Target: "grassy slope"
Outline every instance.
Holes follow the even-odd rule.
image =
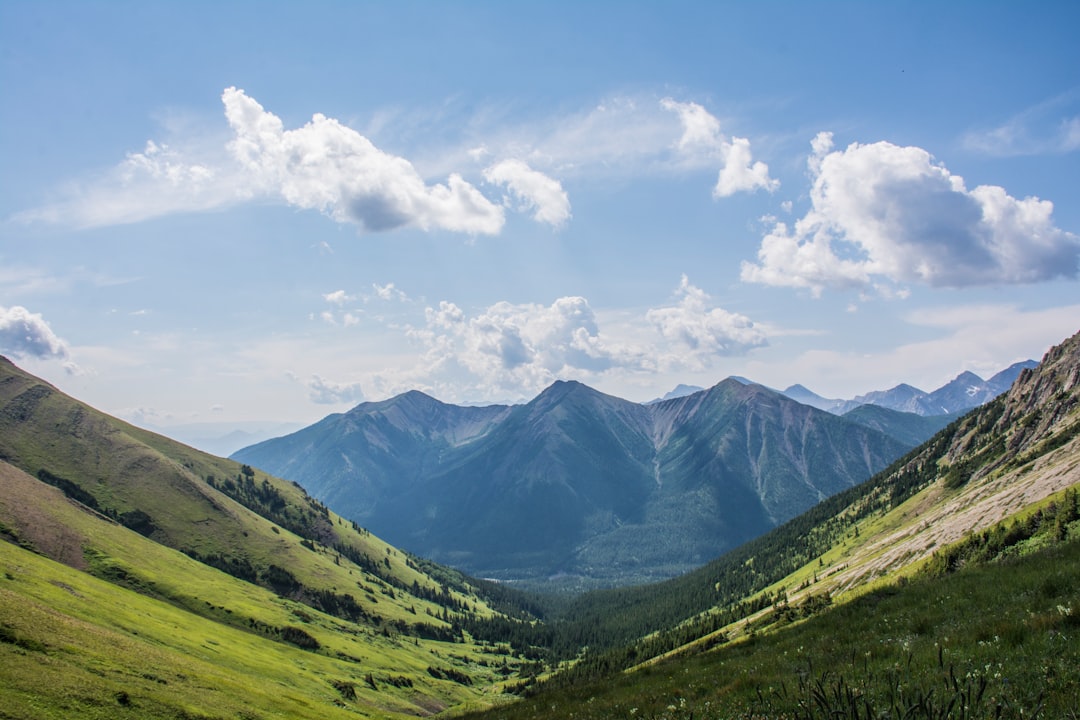
[[[441,584],[406,561],[406,556],[377,537],[359,529],[311,499],[299,486],[258,472],[254,477],[255,485],[266,481],[285,502],[288,516],[308,519],[320,551],[314,553],[299,544],[300,539],[204,482],[206,477],[236,478],[242,465],[229,460],[215,457],[93,410],[5,362],[0,360],[0,458],[33,475],[42,469],[75,482],[95,496],[102,506],[120,513],[136,509],[147,512],[157,528],[150,538],[174,548],[241,557],[259,568],[272,563],[292,570],[300,581],[319,589],[344,588],[354,584],[349,575],[360,570],[326,548],[336,543],[348,546],[379,563],[381,574],[409,587],[415,582],[425,588],[438,589]],[[20,396],[44,386],[51,392],[36,402],[29,417],[11,417]],[[481,597],[453,590],[451,594],[484,614],[492,612]],[[389,603],[377,613],[390,619],[407,619],[404,607]],[[375,587],[382,585],[371,575]]]
[[[423,640],[332,617],[221,572],[86,511],[51,488],[5,464],[0,464],[0,479],[5,491],[0,501],[0,519],[9,538],[36,546],[35,535],[58,547],[91,549],[91,568],[141,592],[110,584],[7,543],[0,543],[5,572],[10,576],[0,607],[0,626],[52,649],[43,656],[18,652],[0,664],[0,676],[9,692],[39,704],[61,718],[70,699],[66,681],[46,682],[52,672],[79,678],[85,710],[123,690],[134,698],[138,693],[98,672],[105,666],[119,679],[141,676],[145,644],[151,645],[161,657],[162,678],[185,675],[184,665],[202,659],[201,672],[208,680],[175,683],[173,707],[200,706],[198,687],[217,687],[215,676],[246,677],[246,682],[229,681],[199,715],[232,716],[214,707],[265,706],[266,711],[301,717],[304,705],[317,717],[329,702],[346,700],[329,684],[332,679],[354,684],[357,699],[349,704],[377,714],[422,713],[476,701],[503,677],[494,672],[502,660],[474,645]],[[316,654],[281,641],[272,628],[299,627],[321,644]],[[355,569],[347,582],[360,583],[379,594],[381,611],[396,615],[401,609]],[[432,678],[426,667],[453,668],[472,677],[473,686]],[[269,699],[249,692],[252,686],[272,688],[284,683],[294,701],[283,705],[275,690]],[[59,531],[26,535],[22,529],[28,521]],[[413,682],[412,688],[396,688],[387,681],[403,677]],[[26,707],[21,717],[34,717],[27,704],[13,702],[0,707]],[[408,599],[427,621],[423,600]],[[379,690],[366,684],[370,673]],[[94,687],[93,677],[103,678],[99,687]]]
[[[682,658],[556,693],[544,694],[487,712],[481,717],[502,720],[572,717],[582,720],[611,717],[695,720],[740,718],[1005,717],[1077,718],[1080,682],[1080,589],[1075,581],[1080,570],[1080,527],[1073,525],[1071,542],[997,564],[970,567],[944,578],[923,578],[878,589],[774,633],[758,634],[708,653]]]
[[[229,610],[298,625],[325,644],[320,653],[306,651],[256,633],[212,621],[179,606],[121,588],[14,546],[0,542],[0,619],[0,717],[33,718],[102,717],[271,717],[316,718],[355,717],[355,711],[379,717],[401,714],[415,715],[474,700],[476,694],[455,683],[435,680],[424,671],[424,660],[404,644],[349,632],[338,620],[307,610],[304,623],[290,614],[297,607],[267,594],[263,597],[226,576],[202,578],[196,563],[176,569],[193,575],[206,602],[227,602]],[[412,688],[394,688],[388,680],[404,676],[415,680]],[[352,684],[358,697],[346,698],[331,682]],[[421,641],[424,653],[456,650]],[[370,691],[365,678],[370,674],[380,689]],[[343,660],[333,655],[348,652],[359,661]],[[430,662],[447,665],[432,655]]]
[[[479,618],[497,614],[461,574],[439,569],[435,578],[410,558],[314,502],[296,485],[257,474],[252,485],[266,485],[280,501],[280,521],[272,522],[218,490],[227,477],[239,482],[241,466],[136,428],[84,406],[2,360],[0,374],[0,539],[16,540],[75,569],[49,571],[67,586],[97,582],[67,573],[85,569],[142,593],[146,599],[111,599],[101,607],[133,607],[147,603],[158,609],[146,613],[184,614],[183,635],[237,637],[262,649],[232,652],[235,657],[289,656],[293,664],[322,665],[320,682],[294,694],[298,706],[323,707],[326,695],[385,713],[425,714],[480,699],[504,676],[495,672],[506,660],[515,669],[521,662],[470,642],[437,642],[417,637],[409,627],[418,623],[450,629],[443,617],[465,606]],[[272,564],[287,569],[310,590],[352,596],[367,615],[356,623],[327,615],[292,600],[194,561],[177,549],[240,560],[262,573]],[[0,665],[1,685],[14,688],[22,676],[27,696],[49,705],[61,717],[62,684],[40,681],[40,657],[19,653]],[[136,509],[147,514],[154,524],[149,539],[74,501],[32,476],[42,470],[76,484],[116,518]],[[44,608],[67,596],[42,594],[38,602],[8,591],[0,611],[0,622],[4,628],[49,615]],[[74,622],[83,625],[88,639],[101,632],[115,632],[109,612],[65,613],[51,622],[55,630]],[[322,645],[317,655],[280,641],[282,627],[301,627]],[[78,652],[68,658],[65,672],[97,678],[93,656]],[[333,672],[355,686],[356,700],[343,697],[327,683]],[[137,675],[140,651],[106,661]],[[161,640],[179,667],[183,653],[213,653]],[[365,556],[376,572],[352,562],[334,546]],[[430,675],[429,666],[468,679],[469,685]],[[244,705],[240,686],[229,690],[237,707]],[[386,680],[405,678],[413,687],[395,687]],[[292,522],[307,538],[291,533],[281,520]],[[26,555],[26,550],[2,544],[5,552]],[[253,684],[261,677],[258,662],[251,672]],[[127,589],[94,592],[132,595]],[[47,634],[33,641],[51,647]],[[38,560],[9,560],[26,566]],[[406,590],[416,583],[420,597]],[[338,652],[359,662],[339,659]]]

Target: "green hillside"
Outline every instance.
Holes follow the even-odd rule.
[[[646,718],[654,720],[746,720],[772,718],[864,720],[870,718],[1076,718],[1080,685],[1080,526],[1073,522],[1070,541],[988,565],[974,564],[944,578],[927,576],[883,586],[825,611],[809,603],[777,605],[747,625],[747,635],[722,647],[551,691],[474,716],[483,720]]]
[[[332,707],[349,707],[379,716],[426,714],[479,701],[522,667],[521,656],[463,634],[463,620],[504,616],[492,606],[505,607],[506,592],[400,552],[311,499],[299,487],[137,429],[83,405],[4,361],[0,368],[0,532],[5,578],[0,606],[2,706],[9,717],[66,717],[133,708],[161,707],[161,717],[236,717],[241,708],[260,707],[252,716],[325,717]],[[153,656],[156,669],[147,670],[145,658]]]

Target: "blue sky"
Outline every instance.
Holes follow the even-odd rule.
[[[1035,357],[1080,329],[1080,50],[1075,42],[1080,6],[1074,3],[882,3],[34,2],[6,0],[0,14],[0,352],[101,410],[156,427],[199,422],[310,421],[415,387],[454,403],[525,400],[557,379],[575,379],[624,398],[647,401],[682,383],[708,386],[734,373],[779,388],[798,382],[827,397],[846,397],[907,382],[931,391],[966,369],[987,377],[1015,361]]]

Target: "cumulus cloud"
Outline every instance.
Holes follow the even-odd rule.
[[[717,307],[708,294],[691,284],[684,275],[677,290],[674,304],[655,308],[629,319],[621,318],[616,335],[605,332],[595,312],[585,297],[560,297],[550,304],[498,302],[472,315],[449,300],[426,308],[424,324],[409,329],[409,335],[426,349],[420,366],[408,372],[414,383],[430,387],[470,388],[473,398],[530,397],[558,379],[590,380],[684,370],[699,371],[715,367],[723,357],[743,354],[767,344],[767,331],[748,318]]]
[[[0,352],[19,358],[49,359],[67,361],[65,365],[70,372],[75,372],[78,367],[70,361],[70,352],[66,343],[54,333],[41,314],[33,313],[21,306],[4,307],[0,305]]]
[[[775,190],[779,183],[770,176],[767,164],[753,160],[748,139],[724,135],[718,120],[699,104],[647,96],[612,96],[577,113],[563,111],[514,125],[494,125],[501,113],[482,113],[462,124],[468,131],[460,140],[432,141],[431,136],[448,137],[444,116],[436,128],[429,121],[375,122],[381,136],[395,137],[399,146],[427,148],[415,161],[382,150],[367,137],[335,119],[316,113],[307,124],[291,129],[241,89],[229,87],[221,95],[227,125],[220,132],[169,138],[170,142],[151,141],[112,168],[62,188],[59,202],[17,214],[17,220],[53,222],[88,227],[139,222],[176,213],[206,211],[259,200],[280,202],[296,208],[316,210],[341,223],[355,224],[367,233],[406,228],[497,235],[504,226],[507,207],[526,212],[536,221],[559,228],[571,219],[570,201],[560,179],[575,175],[595,178],[677,173],[705,168],[718,170],[713,194],[721,198],[741,191]],[[493,202],[461,173],[463,166],[506,191],[505,203]]]
[[[502,210],[457,174],[451,174],[446,184],[428,185],[408,160],[380,151],[363,135],[322,114],[315,114],[310,122],[296,130],[285,130],[281,120],[239,89],[230,86],[222,95],[226,118],[236,137],[228,144],[232,154],[249,175],[252,194],[278,195],[294,207],[320,210],[339,222],[353,222],[370,231],[384,231],[406,226],[472,233],[497,234],[505,222]]]
[[[325,379],[316,374],[312,376],[306,383],[310,400],[317,404],[329,404],[358,403],[363,401],[364,397],[360,383],[336,383]]]
[[[826,288],[854,288],[891,294],[894,284],[917,283],[939,288],[1035,282],[1076,275],[1080,247],[1075,236],[1053,225],[1051,202],[1032,197],[1017,200],[1000,187],[985,185],[968,190],[961,177],[953,174],[922,148],[897,146],[885,141],[867,145],[854,143],[841,151],[833,150],[831,133],[820,133],[814,140],[808,165],[812,180],[810,211],[792,226],[777,221],[763,239],[756,263],[743,262],[741,273],[743,281],[808,289],[817,296]]]
[[[563,226],[571,217],[569,197],[559,182],[544,174],[531,168],[523,161],[516,159],[508,159],[499,162],[485,169],[483,175],[488,182],[506,186],[512,195],[526,208],[533,211],[533,219],[550,225],[556,228]]]
[[[588,373],[601,372],[625,360],[620,351],[607,345],[600,336],[594,312],[583,297],[563,297],[548,305],[499,302],[471,318],[453,302],[441,301],[438,307],[426,308],[424,327],[411,329],[410,335],[427,346],[427,372],[460,369],[476,377],[480,387],[494,395],[507,391],[536,392],[559,378],[580,377]]]
[[[645,316],[667,342],[661,355],[667,370],[676,366],[696,370],[708,368],[719,357],[744,354],[751,349],[767,345],[767,335],[764,329],[745,316],[714,306],[708,294],[691,284],[687,276],[683,274],[677,293],[678,302],[674,305],[650,309]]]
[[[779,187],[779,181],[769,177],[768,165],[759,161],[753,162],[749,139],[737,137],[729,138],[722,133],[719,121],[699,104],[691,102],[678,102],[668,97],[660,101],[662,108],[677,113],[682,124],[683,132],[677,143],[678,150],[687,157],[719,162],[722,166],[712,194],[716,197],[727,197],[741,191],[752,192],[760,188],[772,192]]]
[[[338,326],[349,327],[360,323],[360,311],[353,311],[346,308],[347,304],[353,302],[355,298],[349,295],[343,290],[338,290],[323,294],[323,299],[331,305],[331,309],[320,312],[318,317],[328,324]]]
[[[68,223],[83,227],[131,223],[180,212],[202,211],[259,199],[278,199],[295,208],[318,210],[340,223],[354,223],[366,231],[377,232],[403,227],[480,234],[497,234],[504,225],[504,210],[455,172],[443,183],[428,184],[407,159],[384,152],[363,135],[333,119],[317,113],[302,127],[286,130],[281,120],[239,89],[230,86],[222,94],[225,117],[234,137],[224,147],[184,152],[163,143],[148,142],[143,152],[130,153],[117,167],[89,181],[68,187],[64,201],[17,215],[18,220]]]

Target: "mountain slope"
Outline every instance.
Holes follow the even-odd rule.
[[[866,482],[828,498],[801,515],[684,576],[653,585],[588,594],[575,598],[559,626],[565,648],[587,645],[595,651],[550,684],[562,688],[670,653],[691,652],[738,640],[775,622],[780,627],[794,618],[787,609],[806,608],[808,614],[926,568],[938,573],[951,571],[969,559],[1016,555],[1025,544],[1035,547],[1070,537],[1080,537],[1080,340],[1080,333],[1048,352],[1037,369],[1023,371],[1007,394],[953,422],[930,440]]]
[[[331,415],[312,426],[284,437],[265,441],[237,452],[233,457],[247,463],[243,458],[261,458],[270,453],[276,460],[264,466],[277,468],[272,473],[299,483],[310,492],[335,508],[347,508],[346,515],[366,526],[382,514],[381,502],[385,494],[393,494],[395,486],[436,468],[445,454],[483,435],[510,412],[507,406],[461,407],[442,403],[420,392],[412,391],[382,402],[361,404],[347,413]],[[312,456],[322,459],[318,464],[310,463]],[[366,500],[361,503],[353,502],[358,495]]]
[[[386,414],[411,396],[365,405],[284,438],[241,450],[232,457],[300,482],[311,492],[398,545],[481,576],[534,581],[557,575],[565,584],[626,583],[666,577],[686,571],[878,471],[908,447],[879,432],[792,401],[761,386],[728,380],[707,391],[645,405],[621,400],[574,382],[557,382],[528,404],[509,408],[455,408],[436,403],[437,413],[427,418],[412,414],[394,426]],[[468,422],[469,431],[450,443],[437,428],[457,428]]]
[[[877,405],[868,404],[859,406],[843,414],[846,419],[874,428],[912,447],[922,444],[958,417],[960,413],[954,413],[926,416],[893,410]]]
[[[506,592],[411,557],[331,512],[294,484],[257,473],[250,467],[208,455],[102,414],[0,359],[0,534],[7,583],[0,594],[0,636],[17,640],[0,642],[0,681],[20,708],[42,692],[31,668],[44,662],[56,671],[65,666],[92,684],[94,664],[100,661],[129,679],[139,671],[138,655],[122,656],[97,644],[106,635],[126,647],[145,649],[147,636],[167,646],[170,683],[198,695],[197,687],[176,675],[185,655],[196,654],[205,674],[243,672],[275,684],[277,675],[262,664],[267,656],[280,656],[285,665],[303,667],[305,693],[283,711],[268,697],[266,711],[291,716],[323,717],[336,704],[383,716],[424,714],[474,700],[521,666],[522,658],[508,651],[494,665],[460,627],[466,619],[510,618],[492,608],[510,599]],[[75,700],[52,697],[58,718],[99,704],[104,685],[89,687]],[[86,637],[71,647],[40,633],[28,613],[51,625]],[[59,603],[49,587],[72,588],[72,597],[99,597],[101,605]],[[221,697],[240,712],[244,706],[243,688],[230,685]],[[198,716],[219,716],[212,696],[186,706],[203,708]],[[166,643],[159,622],[194,635]],[[137,607],[147,624],[113,608]],[[64,564],[53,566],[30,555],[32,551]],[[137,693],[119,686],[130,702]],[[106,588],[82,573],[110,582]],[[44,655],[25,655],[27,646]],[[340,678],[341,690],[326,678]],[[184,705],[171,704],[173,717]]]
[[[566,685],[543,688],[518,702],[465,716],[482,720],[531,720],[572,717],[582,720],[635,717],[677,720],[736,718],[798,718],[808,720],[839,718],[1055,718],[1076,718],[1080,686],[1080,623],[1074,614],[1080,598],[1074,579],[1080,568],[1080,523],[1074,523],[1074,537],[1006,562],[973,565],[943,577],[920,577],[878,588],[846,603],[833,603],[819,597],[813,602],[771,604],[757,617],[741,623],[754,631],[728,643],[722,630],[700,648],[622,672],[609,672]]]

